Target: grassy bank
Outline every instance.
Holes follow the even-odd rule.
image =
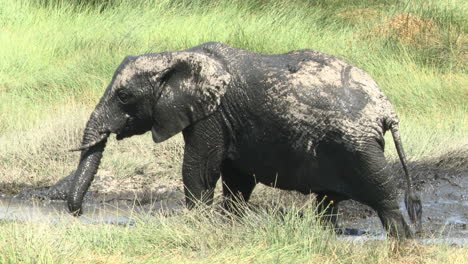
[[[79,154],[67,151],[80,143],[82,130],[90,112],[102,94],[117,66],[126,55],[183,49],[208,41],[219,41],[234,46],[264,53],[280,53],[295,49],[309,48],[342,57],[370,73],[388,96],[400,116],[404,146],[411,160],[434,159],[455,149],[467,149],[468,145],[467,4],[463,0],[395,1],[364,0],[342,1],[253,1],[186,1],[180,0],[142,1],[92,1],[38,0],[32,1],[2,0],[0,4],[0,193],[15,193],[27,187],[46,186],[65,176],[76,167]],[[316,229],[304,230],[312,218],[279,222],[270,215],[253,216],[263,219],[252,224],[219,223],[212,225],[188,212],[182,216],[170,218],[156,217],[141,220],[136,227],[96,226],[79,223],[56,225],[26,223],[0,222],[0,241],[1,263],[30,262],[79,262],[143,262],[154,263],[157,259],[169,262],[284,262],[365,263],[421,262],[456,263],[462,256],[459,250],[443,246],[420,248],[405,255],[394,255],[390,242],[381,242],[350,245]],[[153,144],[148,134],[119,142],[111,139],[106,150],[100,172],[119,178],[142,173],[152,180],[181,182],[180,169],[183,143],[180,136],[158,145]],[[395,156],[393,144],[387,143],[387,154],[392,160]],[[39,247],[38,241],[46,241],[47,246]],[[293,256],[305,261],[293,261]]]

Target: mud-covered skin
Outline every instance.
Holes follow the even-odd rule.
[[[151,130],[155,142],[160,142],[182,131],[186,145],[182,170],[187,206],[192,208],[197,200],[211,203],[216,182],[222,176],[226,207],[233,209],[235,200],[248,200],[257,182],[287,190],[297,190],[305,194],[314,193],[333,204],[326,209],[331,213],[336,211],[335,205],[341,200],[352,199],[365,203],[377,211],[385,227],[393,236],[408,237],[411,233],[398,208],[396,185],[383,154],[383,136],[386,130],[392,129],[404,165],[405,161],[397,131],[398,120],[389,102],[371,78],[364,71],[330,55],[308,50],[295,51],[277,55],[264,55],[212,42],[179,52],[167,52],[127,57],[117,70],[109,86],[88,122],[82,144],[82,157],[69,193],[68,202],[71,211],[81,213],[82,198],[94,176],[108,133],[116,133],[120,139]],[[412,219],[420,220],[420,201],[411,189],[411,180],[407,173],[409,210]]]

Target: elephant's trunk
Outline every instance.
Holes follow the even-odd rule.
[[[82,204],[84,196],[93,180],[99,166],[105,146],[107,141],[108,133],[102,134],[97,130],[98,122],[94,112],[90,118],[85,129],[82,144],[84,147],[81,153],[80,161],[70,188],[68,195],[68,207],[71,213],[76,216],[82,214]]]
[[[76,148],[70,149],[70,151],[81,151],[86,150],[90,148],[99,144],[100,143],[104,140],[106,140],[109,135],[108,133],[106,133],[99,135],[96,139],[86,144],[82,144],[82,145]]]

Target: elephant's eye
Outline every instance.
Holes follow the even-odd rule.
[[[123,90],[119,90],[117,93],[117,96],[119,100],[122,104],[128,104],[130,102],[131,96],[129,93]]]

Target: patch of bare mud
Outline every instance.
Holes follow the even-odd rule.
[[[115,200],[124,200],[131,201],[138,200],[140,204],[145,204],[166,200],[183,199],[183,185],[181,181],[173,181],[157,179],[150,179],[142,175],[137,174],[129,177],[116,179],[110,175],[102,177],[102,176],[95,180],[90,190],[91,199],[105,202],[109,202]]]
[[[100,170],[97,174],[89,189],[85,197],[85,202],[100,203],[108,203],[125,201],[132,203],[136,202],[140,205],[144,205],[165,200],[184,200],[182,180],[177,181],[166,179],[156,179],[140,174],[135,174],[131,176],[123,178],[118,178],[106,171]],[[49,187],[28,189],[14,196],[15,199],[25,200],[29,199],[36,200],[66,200],[68,190],[74,175],[74,170],[71,174],[59,181],[54,185]]]

